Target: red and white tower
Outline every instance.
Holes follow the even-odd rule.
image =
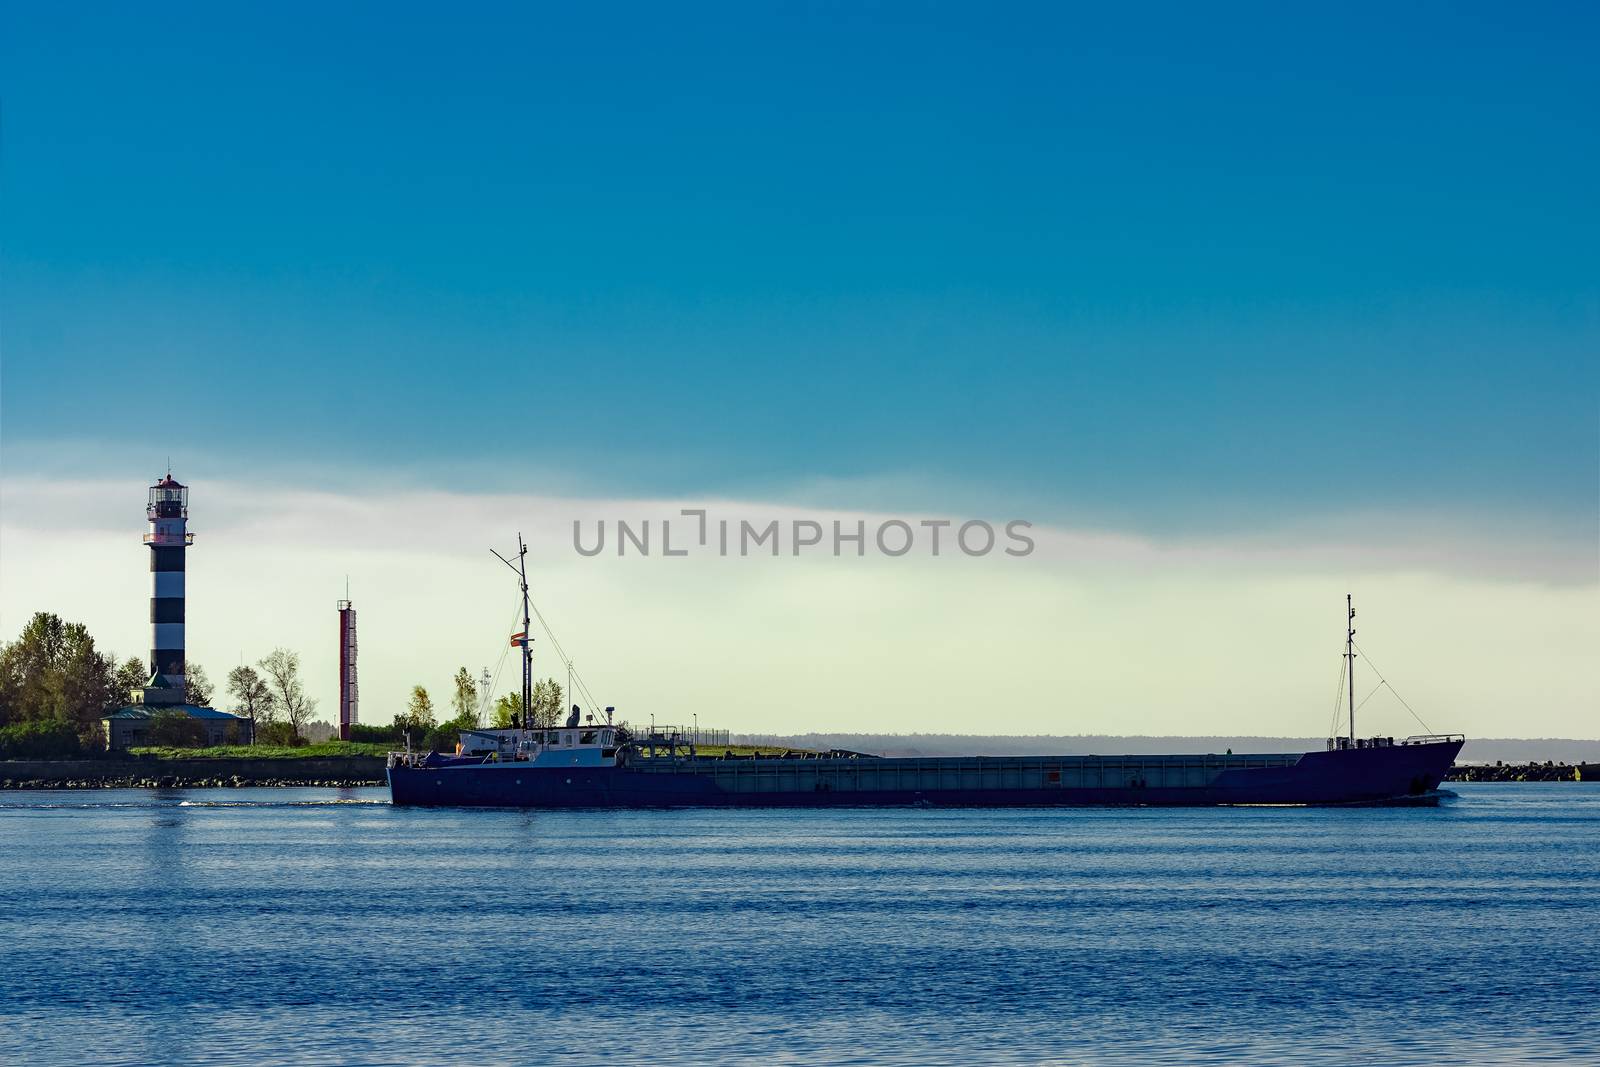
[[[352,601],[347,599],[336,602],[339,613],[339,662],[340,666],[339,699],[340,718],[339,725],[341,740],[350,741],[351,726],[358,722],[358,710],[356,614]]]

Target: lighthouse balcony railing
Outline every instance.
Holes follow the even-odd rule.
[[[148,544],[158,544],[167,543],[170,539],[172,535],[153,533],[145,533],[143,536],[143,543]],[[194,538],[194,533],[190,532],[186,532],[183,536],[183,543],[186,545],[192,545]]]

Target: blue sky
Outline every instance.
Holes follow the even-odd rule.
[[[894,486],[876,506],[1002,506],[1040,518],[1081,516],[1157,530],[1224,529],[1348,509],[1474,517],[1517,515],[1590,538],[1600,510],[1600,133],[1600,17],[1589,5],[1139,6],[726,5],[406,8],[396,5],[94,7],[8,4],[0,24],[0,86],[4,93],[0,434],[13,458],[97,454],[157,471],[170,452],[181,469],[372,472],[398,480],[447,477],[459,488],[539,490],[510,458],[524,452],[565,489],[600,494],[828,495],[827,485]],[[153,429],[162,404],[181,411],[181,428]]]

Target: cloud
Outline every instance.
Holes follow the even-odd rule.
[[[203,481],[192,490],[189,653],[216,677],[281,645],[300,650],[323,717],[334,716],[337,601],[349,577],[360,620],[363,719],[386,722],[417,683],[443,697],[454,669],[501,668],[499,691],[515,686],[507,636],[515,626],[516,586],[488,549],[509,550],[519,529],[529,534],[534,597],[596,697],[634,720],[688,721],[754,731],[811,730],[1321,734],[1332,716],[1345,591],[1356,593],[1363,646],[1433,730],[1592,736],[1600,699],[1600,591],[1590,559],[1541,534],[1518,540],[1399,516],[1350,516],[1327,524],[1191,539],[1038,524],[1032,556],[880,555],[848,556],[731,557],[579,556],[572,548],[571,522],[678,519],[681,507],[708,507],[713,518],[879,524],[888,515],[748,501],[612,500],[395,488],[336,492],[313,485]],[[33,610],[51,610],[87,623],[105,646],[125,655],[146,653],[149,585],[139,482],[9,477],[0,492],[0,632],[14,634]],[[1360,713],[1363,731],[1400,734],[1423,729],[1382,689]],[[538,673],[564,679],[566,669],[536,625]],[[1377,683],[1366,661],[1358,661],[1358,699]]]

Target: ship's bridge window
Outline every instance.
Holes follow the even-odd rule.
[[[585,745],[592,745],[596,743],[596,731],[588,731],[581,734],[579,743]]]
[[[565,744],[572,747],[575,743],[574,738],[574,734],[570,732],[565,734]]]
[[[540,735],[546,745],[559,746],[559,734],[553,732],[545,735]]]

